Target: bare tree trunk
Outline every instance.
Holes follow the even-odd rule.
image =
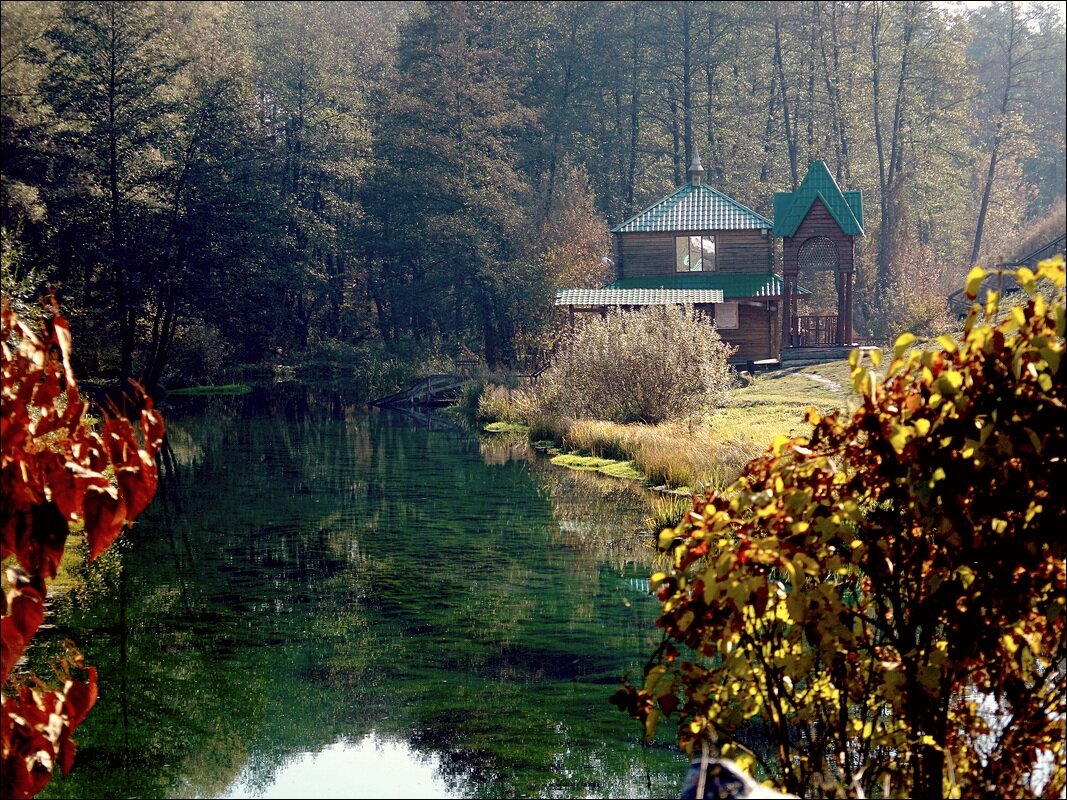
[[[692,75],[692,10],[690,2],[683,2],[679,8],[682,37],[683,78],[682,83],[682,102],[684,141],[684,163],[687,169],[693,157],[693,140]]]
[[[679,124],[679,108],[674,85],[672,81],[668,86],[668,102],[672,143],[674,185],[679,186],[683,181],[682,148],[682,136]]]
[[[1009,4],[1011,17],[1007,47],[1007,59],[1004,85],[999,108],[999,118],[996,123],[995,131],[991,146],[989,161],[969,264],[973,265],[978,262],[986,218],[1001,147],[1003,143],[1004,126],[1011,99],[1011,90],[1019,62],[1016,58],[1017,46],[1019,42],[1020,27],[1014,4]]]
[[[773,23],[774,39],[774,62],[777,69],[779,87],[787,148],[789,158],[792,184],[791,190],[795,191],[799,183],[798,170],[798,148],[792,123],[788,100],[781,42],[781,20],[776,16]]]
[[[831,43],[831,51],[828,55],[825,35],[820,35],[820,47],[825,85],[827,93],[832,128],[836,146],[836,180],[846,186],[851,183],[847,129],[842,108],[840,88],[841,73],[840,66],[840,44],[838,35],[840,3],[832,2],[830,6],[830,23],[829,28]]]
[[[639,85],[640,75],[639,58],[640,52],[638,31],[639,5],[635,5],[633,11],[633,29],[631,43],[631,64],[630,87],[631,100],[630,113],[630,133],[626,187],[626,217],[635,212],[635,189],[637,165],[637,154],[639,139],[639,109],[640,89]]]

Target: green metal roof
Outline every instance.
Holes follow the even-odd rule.
[[[557,291],[555,306],[632,306],[724,303],[724,296],[722,290],[703,288],[677,288],[645,287],[621,288],[611,286],[600,289],[566,289]]]
[[[721,290],[725,298],[781,297],[783,290],[782,278],[774,274],[736,274],[707,272],[705,273],[681,273],[670,275],[629,277],[618,280],[606,287],[614,289],[654,289]],[[799,294],[810,294],[810,290],[799,288]]]
[[[794,192],[777,192],[774,198],[774,236],[784,237],[793,236],[817,198],[821,200],[844,233],[855,236],[863,236],[862,192],[858,191],[842,192],[824,162],[820,160],[813,162],[799,188]]]
[[[728,230],[768,229],[774,225],[771,221],[707,185],[687,183],[669,195],[612,229],[613,233],[703,231]]]

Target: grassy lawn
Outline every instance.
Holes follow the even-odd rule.
[[[823,364],[789,368],[758,374],[750,385],[737,390],[732,394],[730,406],[713,412],[710,422],[713,428],[723,435],[748,444],[766,446],[779,434],[804,435],[811,429],[803,420],[806,409],[813,406],[824,414],[838,408],[847,408],[852,395],[850,368],[847,361],[835,361]]]

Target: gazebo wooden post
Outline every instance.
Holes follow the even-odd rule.
[[[796,250],[788,240],[784,248],[783,259],[782,333],[782,348],[791,347],[798,343],[798,332],[796,328],[796,317],[798,306],[798,269],[796,259]]]

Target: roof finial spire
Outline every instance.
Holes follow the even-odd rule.
[[[702,184],[705,171],[701,163],[699,151],[694,143],[693,152],[693,156],[691,164],[688,170],[688,180],[690,184],[696,186]]]

